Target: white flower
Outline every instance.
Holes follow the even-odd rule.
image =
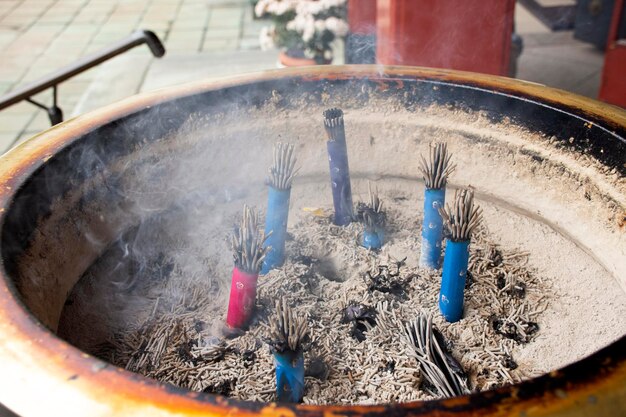
[[[274,26],[267,26],[262,28],[260,33],[259,40],[260,45],[261,49],[265,51],[271,49],[275,48],[274,40],[275,30]]]
[[[334,34],[339,37],[343,37],[347,35],[349,28],[348,23],[343,20],[336,17],[330,17],[326,19],[325,24],[326,28]]]
[[[314,25],[316,32],[320,33],[323,32],[326,28],[326,24],[324,20],[315,20]]]
[[[259,0],[255,6],[254,10],[255,14],[257,17],[261,17],[265,12],[267,1],[268,0]]]
[[[324,10],[331,9],[329,8],[343,6],[346,2],[346,0],[320,0],[319,2]]]
[[[311,19],[307,19],[306,25],[302,33],[302,38],[304,42],[308,42],[313,39],[313,38],[315,34],[315,28],[314,21],[312,17],[309,18]]]
[[[327,60],[332,60],[333,56],[333,54],[332,50],[328,49],[324,51],[324,58]]]

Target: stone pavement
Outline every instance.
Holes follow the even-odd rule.
[[[167,53],[163,59],[154,59],[145,46],[138,47],[108,62],[75,77],[59,86],[59,103],[67,118],[108,104],[138,92],[198,79],[275,67],[276,52],[261,52],[257,35],[266,22],[254,20],[249,0],[0,0],[0,94],[38,78],[74,61],[78,58],[110,44],[137,29],[151,29],[165,42]],[[586,44],[573,39],[572,32],[550,32],[522,7],[517,5],[515,19],[516,29],[524,41],[524,49],[518,63],[518,78],[541,83],[596,98],[600,81],[603,53]],[[29,103],[21,103],[0,112],[0,154],[21,141],[50,126],[46,114]],[[36,100],[49,104],[52,92],[47,91],[35,96]]]
[[[216,52],[258,50],[258,32],[265,23],[253,20],[249,0],[0,0],[0,94],[32,81],[122,38],[136,29],[149,29],[154,31],[165,44],[169,62],[176,56],[209,56]],[[21,140],[29,137],[50,126],[46,114],[31,104],[23,102],[0,112],[0,154]],[[114,64],[125,69],[118,74],[122,81],[109,86],[108,95],[118,99],[138,92],[153,59],[146,46],[141,46],[109,62],[109,68]],[[94,80],[105,74],[100,66],[83,73],[59,85],[59,104],[67,117],[71,115]],[[33,98],[48,104],[51,100],[51,91],[46,91]]]

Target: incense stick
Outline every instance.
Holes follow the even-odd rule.
[[[426,188],[424,192],[424,214],[421,233],[422,239],[421,243],[420,266],[431,269],[438,269],[441,264],[442,236],[443,236],[443,220],[439,211],[445,204],[445,199],[446,187],[448,176],[454,171],[455,166],[450,163],[451,157],[447,150],[447,145],[444,143],[436,143],[430,146],[428,160],[421,156],[420,172],[422,172]]]
[[[289,203],[292,183],[293,179],[297,172],[295,168],[296,159],[294,153],[294,146],[290,144],[277,143],[273,149],[273,163],[269,170],[270,174],[268,180],[268,196],[267,211],[265,227],[265,232],[268,238],[264,246],[269,247],[262,268],[261,273],[266,274],[272,269],[279,267],[283,264],[285,256],[285,248],[287,233],[287,226],[289,211]]]
[[[245,205],[244,206],[241,225],[235,227],[231,243],[235,265],[239,269],[248,273],[258,273],[269,248],[269,246],[264,246],[265,241],[269,236],[259,229],[259,217],[257,211]]]
[[[284,298],[280,301],[276,301],[275,308],[275,314],[269,319],[271,343],[273,350],[282,353],[288,350],[295,352],[301,350],[302,344],[308,336],[307,324],[305,318],[296,314],[287,304],[287,300]]]
[[[242,220],[240,225],[235,227],[231,242],[235,266],[232,273],[229,301],[226,322],[230,329],[241,329],[246,327],[250,321],[255,309],[257,282],[259,272],[266,255],[270,248],[264,244],[268,236],[259,229],[259,217],[256,211],[244,205]]]
[[[446,143],[435,143],[434,146],[430,145],[429,157],[427,161],[421,154],[420,168],[419,168],[423,175],[426,187],[432,189],[439,189],[446,186],[448,176],[456,169],[456,165],[450,163],[451,157],[452,155],[448,152]]]
[[[463,314],[465,282],[467,274],[469,258],[469,247],[472,233],[480,223],[482,212],[480,208],[474,206],[474,194],[472,189],[463,189],[455,192],[455,198],[452,208],[448,205],[446,211],[440,207],[439,211],[448,230],[447,243],[442,274],[441,288],[439,296],[439,309],[448,322],[455,322],[461,319]]]
[[[279,142],[274,146],[273,153],[273,160],[272,165],[269,170],[268,184],[278,190],[285,190],[290,189],[294,178],[297,173],[295,166],[297,160],[294,154],[294,145],[281,143]]]
[[[308,337],[308,333],[306,321],[303,316],[298,316],[288,305],[285,298],[276,302],[276,314],[269,319],[270,329],[270,344],[274,359],[276,370],[276,391],[278,400],[284,402],[300,402],[304,394],[304,360],[302,344]]]
[[[472,189],[462,189],[456,191],[454,202],[451,208],[448,204],[446,209],[439,208],[439,212],[443,219],[450,237],[451,241],[463,241],[470,240],[472,234],[481,221],[482,215],[482,210],[478,207],[474,207],[474,193]]]

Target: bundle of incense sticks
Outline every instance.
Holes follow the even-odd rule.
[[[439,309],[448,322],[455,322],[461,319],[463,312],[465,282],[467,273],[469,256],[469,246],[472,233],[481,221],[482,212],[479,207],[474,207],[474,194],[472,189],[463,189],[455,192],[455,198],[452,208],[448,204],[447,209],[440,208],[440,212],[448,232],[442,275],[442,280],[439,298]]]
[[[290,144],[277,143],[274,147],[273,152],[273,162],[269,172],[268,185],[268,205],[266,218],[265,233],[268,237],[266,243],[270,248],[267,252],[262,268],[261,273],[266,274],[272,269],[279,267],[283,264],[285,255],[285,244],[287,232],[287,226],[289,210],[289,203],[292,183],[296,172],[295,167],[296,159],[294,155],[294,146]]]
[[[227,317],[227,326],[239,329],[246,327],[253,313],[256,299],[257,281],[260,269],[269,247],[265,245],[266,236],[263,231],[259,230],[259,218],[257,212],[245,205],[241,224],[236,228],[232,237],[232,246],[235,265],[233,269]]]
[[[300,402],[304,394],[304,358],[302,344],[309,337],[305,318],[297,315],[288,305],[285,299],[280,302],[276,301],[276,314],[270,318],[271,348],[275,360],[276,374],[276,390],[278,401],[283,402]]]
[[[409,343],[413,348],[413,353],[419,364],[424,378],[435,391],[430,394],[442,397],[452,397],[470,393],[467,376],[457,361],[447,352],[441,335],[432,323],[432,316],[422,312],[413,322],[405,323],[405,331]],[[431,388],[426,386],[427,391]]]
[[[384,229],[386,221],[386,214],[383,210],[383,202],[379,198],[377,190],[372,190],[371,183],[368,184],[369,196],[369,204],[359,203],[357,206],[357,217],[364,225],[364,229],[361,243],[364,248],[377,250],[381,248],[384,242]]]
[[[343,116],[343,110],[336,108],[332,108],[323,112],[325,129],[328,139],[327,144],[333,200],[335,213],[334,216],[334,224],[342,226],[347,225],[352,221],[353,215],[353,206],[347,150]]]
[[[430,147],[430,151],[428,161],[422,155],[420,169],[423,175],[425,184],[424,207],[424,217],[422,227],[422,237],[420,261],[420,266],[432,269],[439,269],[441,261],[443,221],[438,209],[444,208],[447,179],[456,167],[450,163],[451,157],[447,150],[447,145],[444,143],[438,143]]]

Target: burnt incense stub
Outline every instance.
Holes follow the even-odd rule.
[[[324,126],[328,138],[327,145],[327,149],[329,162],[330,176],[335,214],[333,220],[336,225],[343,226],[348,224],[352,221],[353,213],[353,206],[347,148],[342,110],[337,108],[331,108],[323,112],[324,118]]]
[[[356,211],[356,219],[364,224],[366,230],[373,231],[382,231],[386,222],[386,214],[383,210],[383,202],[379,197],[378,190],[372,189],[371,184],[368,184],[369,198],[369,202],[365,203],[361,202],[357,204]]]
[[[323,114],[324,118],[324,124],[326,132],[328,136],[328,141],[334,141],[341,140],[345,141],[345,132],[343,115],[343,111],[338,108],[330,108],[332,109],[325,110]]]
[[[408,342],[413,349],[413,353],[419,364],[424,378],[423,386],[425,390],[430,391],[434,394],[445,397],[452,397],[470,393],[467,376],[456,359],[447,351],[443,337],[432,323],[432,316],[422,312],[413,322],[405,323],[405,330]]]

